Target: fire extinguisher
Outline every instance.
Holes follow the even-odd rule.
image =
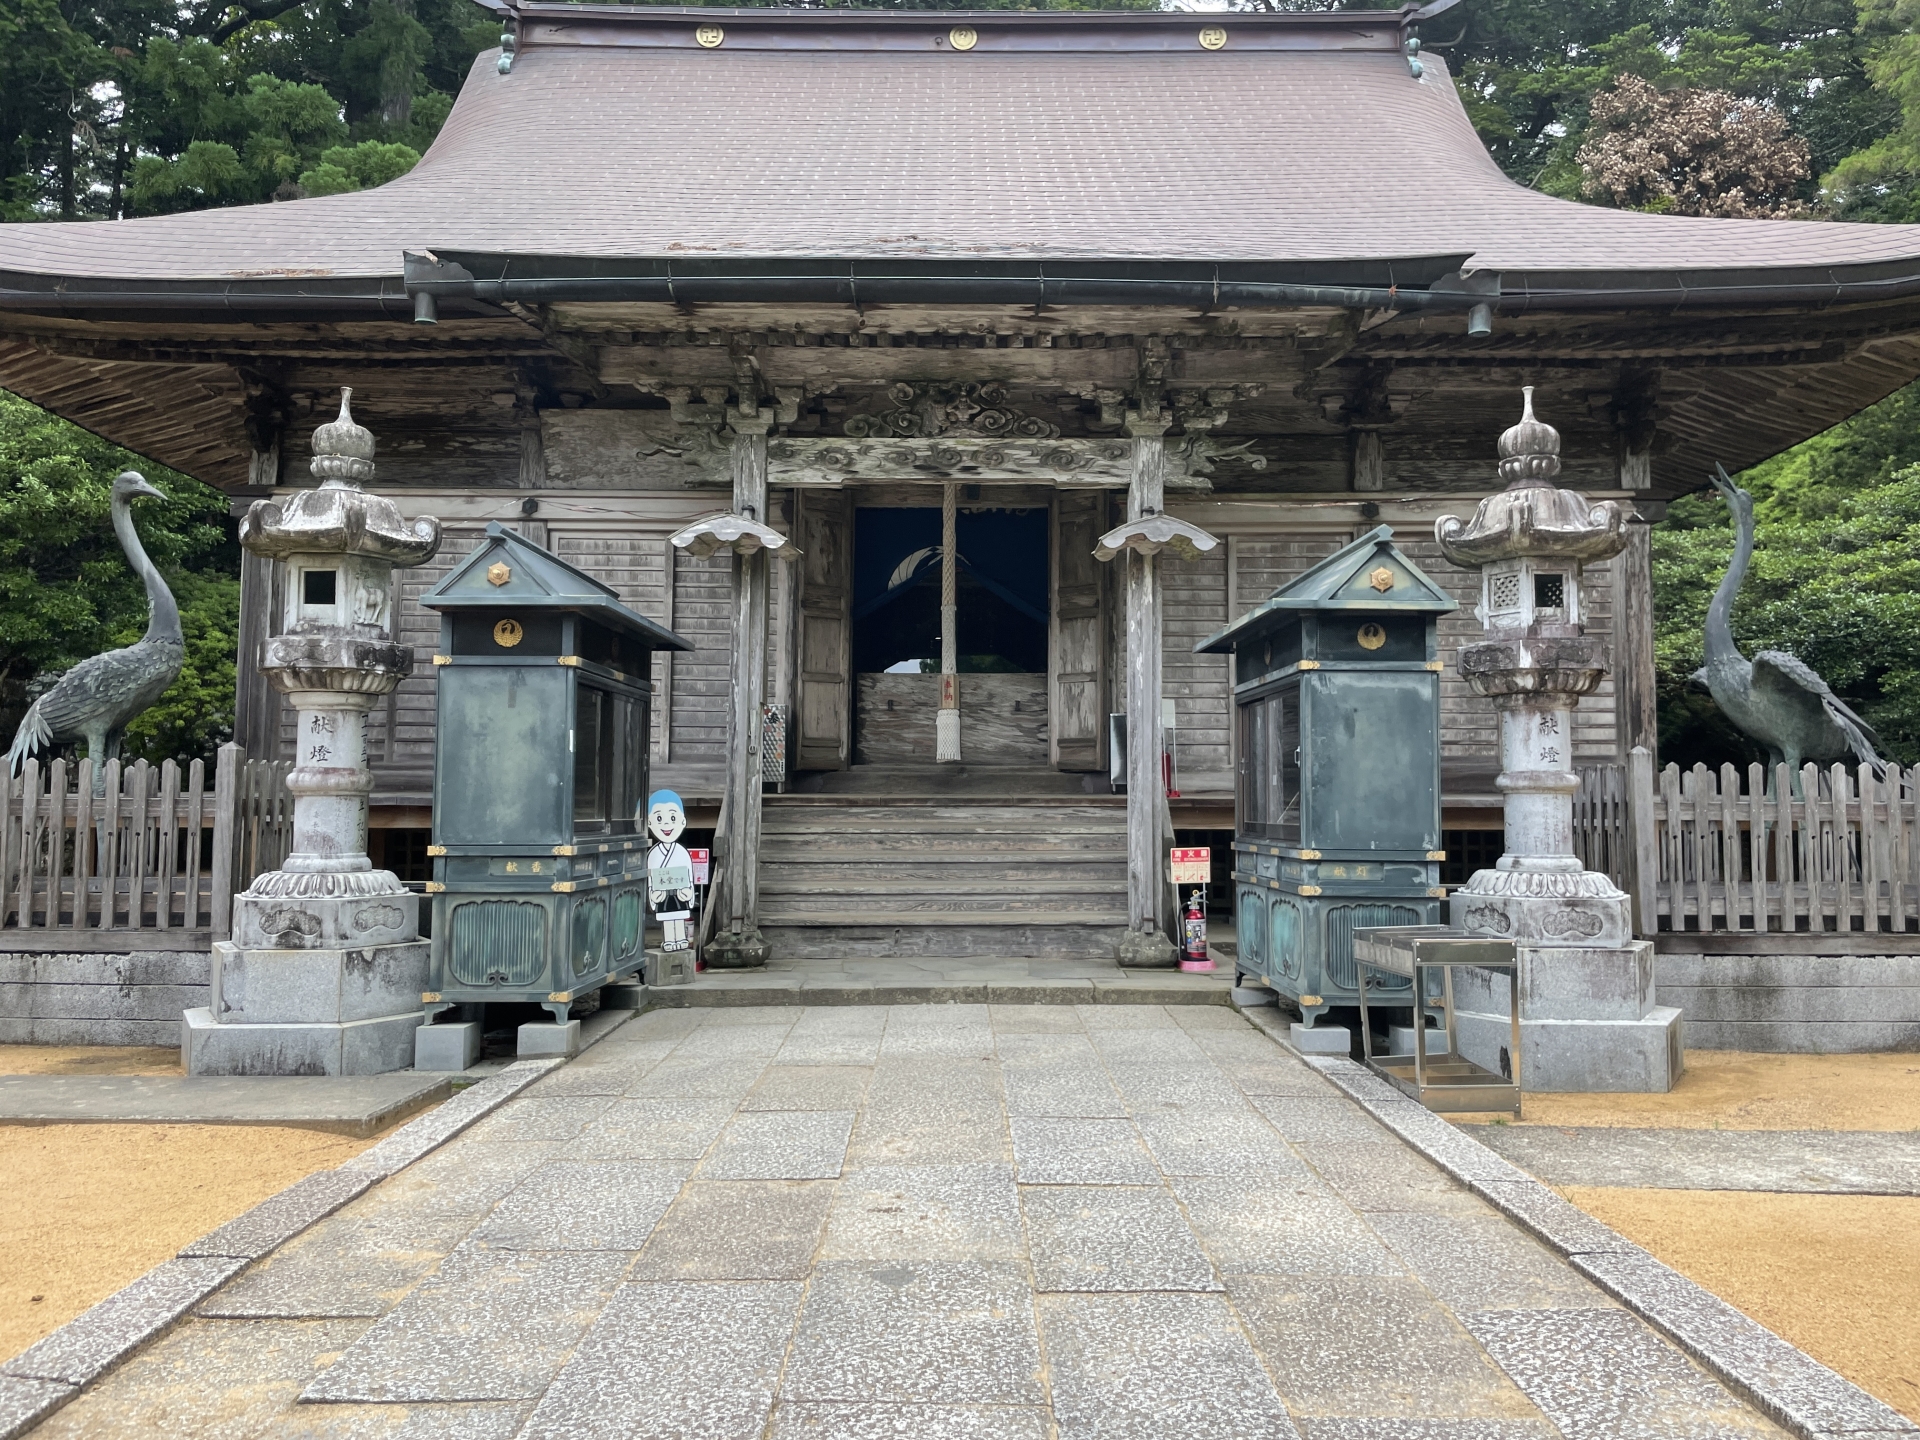
[[[1197,889],[1190,895],[1183,922],[1184,942],[1181,969],[1187,972],[1211,972],[1215,968],[1207,947],[1203,890]]]

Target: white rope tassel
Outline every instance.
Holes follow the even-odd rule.
[[[949,483],[943,487],[941,573],[941,658],[942,680],[941,704],[936,717],[936,758],[938,762],[955,763],[961,760],[957,659],[957,484]]]

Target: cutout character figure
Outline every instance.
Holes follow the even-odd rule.
[[[663,928],[663,952],[683,951],[690,947],[690,908],[694,894],[692,862],[687,850],[678,842],[687,827],[683,803],[675,791],[657,790],[647,801],[646,828],[655,841],[647,853],[649,904]],[[676,908],[664,908],[671,902]]]

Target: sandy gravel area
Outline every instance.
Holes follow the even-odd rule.
[[[1770,1054],[1724,1051],[1688,1051],[1686,1074],[1669,1094],[1525,1094],[1521,1124],[1765,1130],[1920,1130],[1920,1054],[1896,1053],[1825,1055]],[[1457,1117],[1483,1123],[1492,1117]]]
[[[1568,1199],[1916,1421],[1920,1418],[1920,1198],[1910,1196],[1562,1186]],[[1520,1125],[1769,1131],[1920,1132],[1920,1054],[1795,1055],[1689,1050],[1686,1075],[1670,1094],[1528,1094]],[[1495,1117],[1458,1117],[1485,1124]]]
[[[310,1173],[339,1165],[374,1142],[284,1127],[85,1124],[0,1127],[0,1256],[0,1357],[9,1357],[177,1252],[181,1247]]]
[[[288,1127],[90,1124],[0,1127],[0,1257],[0,1358],[13,1355],[207,1232],[308,1174],[339,1165],[374,1142]],[[177,1075],[179,1050],[159,1047],[65,1047],[0,1045],[0,1075]]]
[[[1567,1198],[1914,1420],[1920,1421],[1920,1216],[1920,1197],[1821,1195],[1565,1187]]]
[[[176,1047],[123,1047],[0,1045],[0,1075],[177,1075],[181,1073],[180,1050]]]

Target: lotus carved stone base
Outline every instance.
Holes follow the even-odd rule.
[[[291,875],[277,871],[260,879],[279,881],[355,880],[365,883],[383,879],[390,888],[353,891],[337,886],[324,895],[271,886],[276,893],[256,893],[258,887],[234,899],[233,940],[240,947],[282,950],[310,950],[398,944],[413,941],[418,935],[418,897],[404,889],[388,871],[371,871],[348,876]]]
[[[1485,870],[1477,872],[1468,886],[1451,898],[1455,921],[1469,931],[1538,947],[1619,947],[1632,943],[1631,901],[1604,877],[1590,872],[1552,873]]]

